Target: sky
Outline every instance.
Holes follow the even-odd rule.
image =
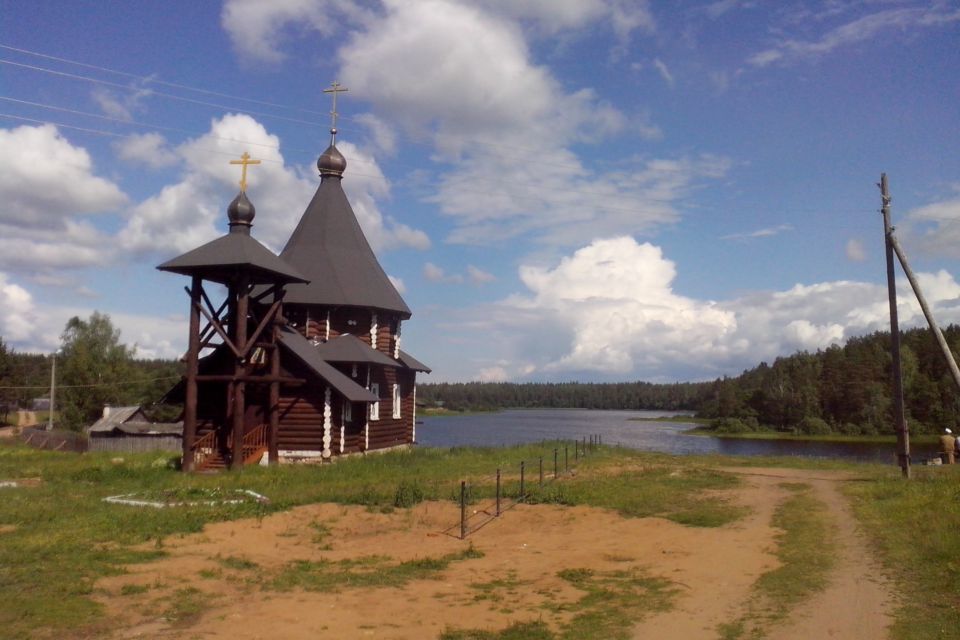
[[[940,324],[960,321],[960,2],[879,0],[645,2],[641,0],[253,0],[80,3],[70,0],[0,0],[0,338],[16,351],[52,353],[68,318],[106,312],[141,358],[181,356],[187,336],[186,278],[156,271],[154,266],[226,232],[226,207],[238,191],[239,168],[229,162],[247,152],[262,163],[249,169],[247,193],[257,209],[253,236],[279,253],[319,184],[315,161],[329,143],[331,82],[341,82],[337,145],[348,161],[343,186],[381,263],[414,313],[403,326],[403,348],[434,369],[427,381],[697,381],[729,375],[799,350],[815,351],[889,326],[879,178],[888,174],[896,232]],[[898,282],[901,326],[923,326],[923,317],[901,272]]]

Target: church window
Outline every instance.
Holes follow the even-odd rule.
[[[369,415],[369,420],[379,420],[379,400],[370,404]],[[371,383],[370,388],[371,393],[379,398],[380,389],[378,383]]]
[[[392,387],[393,404],[392,407],[392,416],[395,420],[401,418],[401,401],[400,388],[398,384],[393,384]]]

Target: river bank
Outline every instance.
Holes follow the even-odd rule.
[[[522,409],[470,415],[440,416],[425,416],[417,426],[416,441],[425,446],[449,447],[458,446],[504,446],[558,439],[571,441],[594,437],[607,444],[615,444],[641,450],[683,455],[712,454],[743,456],[789,456],[813,458],[830,458],[895,464],[896,457],[893,439],[828,438],[824,440],[801,438],[725,438],[694,435],[690,431],[704,426],[679,412],[632,411],[572,409]],[[913,440],[912,452],[917,460],[935,457],[937,448],[934,440]]]

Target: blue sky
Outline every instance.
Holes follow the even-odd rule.
[[[390,0],[352,3],[317,0],[92,3],[0,0],[0,302],[0,336],[18,351],[51,351],[69,316],[107,312],[142,356],[178,357],[186,344],[186,301],[181,278],[156,272],[153,266],[226,231],[225,207],[237,192],[238,170],[228,162],[246,151],[264,163],[251,169],[248,192],[258,211],[253,234],[278,251],[318,185],[314,162],[328,142],[330,99],[321,91],[336,79],[350,90],[341,96],[338,145],[349,162],[343,183],[371,243],[414,312],[403,331],[404,348],[435,368],[430,380],[700,380],[730,374],[800,349],[815,350],[887,326],[878,179],[889,174],[897,231],[941,323],[960,322],[960,2],[761,2],[738,0],[660,3],[618,0]],[[920,326],[923,316],[901,282],[901,321]]]

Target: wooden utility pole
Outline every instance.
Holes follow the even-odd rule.
[[[956,385],[960,390],[960,371],[953,354],[923,294],[917,279],[896,236],[891,233],[890,238],[893,248],[904,272],[914,291],[916,297],[927,320],[930,330],[939,346]]]
[[[891,348],[893,387],[897,442],[897,453],[899,465],[905,478],[910,478],[910,455],[908,426],[905,418],[900,348],[900,337],[898,321],[896,285],[894,266],[893,229],[890,220],[890,198],[888,188],[887,175],[882,173],[880,185],[882,199],[882,213],[884,229],[891,335]]]

